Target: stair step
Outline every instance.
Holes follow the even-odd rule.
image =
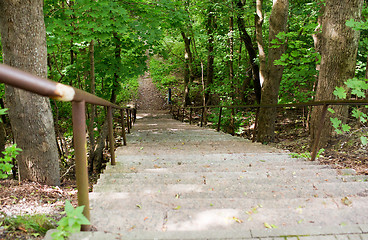
[[[96,185],[94,188],[94,192],[114,192],[141,193],[147,196],[164,194],[174,196],[178,194],[183,198],[195,198],[199,197],[208,198],[223,198],[236,197],[259,198],[277,198],[281,197],[286,198],[317,197],[329,197],[353,195],[360,195],[365,196],[368,192],[368,182],[348,182],[346,183],[330,183],[308,184],[297,184],[293,186],[284,185],[246,184],[216,184],[210,185],[188,184],[147,184],[143,186],[139,184],[133,185],[104,184],[100,186]]]
[[[269,199],[255,198],[248,198],[245,196],[242,198],[217,198],[213,199],[207,198],[195,198],[189,199],[172,196],[168,197],[165,195],[154,195],[143,197],[137,194],[133,195],[128,193],[100,193],[94,192],[90,194],[91,206],[95,212],[98,209],[105,210],[114,210],[118,211],[129,210],[141,210],[143,211],[151,209],[163,210],[165,209],[169,210],[182,209],[206,209],[210,210],[215,208],[219,209],[236,207],[246,211],[250,211],[249,215],[253,214],[253,210],[258,212],[259,208],[273,208],[278,209],[282,208],[300,211],[312,210],[318,207],[323,207],[323,209],[337,209],[351,207],[358,208],[367,206],[368,197],[351,197],[341,196],[338,198],[332,198],[328,197],[324,198],[320,197],[300,198],[292,198],[288,199],[282,198]]]

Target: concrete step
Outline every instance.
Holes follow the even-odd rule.
[[[248,198],[245,196],[242,198],[220,198],[216,199],[204,198],[194,198],[190,199],[173,197],[174,196],[168,197],[164,195],[151,195],[143,198],[138,195],[133,196],[128,193],[100,193],[94,192],[89,194],[93,212],[101,210],[114,210],[118,211],[123,210],[141,210],[143,211],[151,209],[162,210],[193,209],[199,209],[208,210],[216,208],[217,209],[226,209],[235,207],[248,211],[250,216],[261,208],[283,209],[296,210],[298,211],[311,210],[322,207],[324,209],[337,209],[350,207],[357,208],[363,208],[367,206],[368,197],[360,197],[354,196],[346,198],[348,196],[342,196],[338,198],[323,197],[295,198],[287,199],[283,198],[277,199]]]
[[[293,198],[316,197],[331,197],[356,195],[365,196],[368,192],[368,183],[366,182],[329,183],[307,184],[284,185],[268,184],[213,184],[209,185],[191,184],[155,184],[153,181],[152,184],[140,185],[127,185],[109,184],[97,185],[93,188],[95,192],[122,192],[131,193],[132,195],[139,194],[144,194],[141,196],[159,195],[164,194],[172,197],[178,195],[183,198],[232,198],[236,197],[259,198]]]
[[[367,224],[350,224],[352,225],[334,226],[307,226],[279,227],[275,229],[266,229],[268,228],[251,230],[225,230],[187,231],[143,231],[139,230],[116,233],[112,233],[99,231],[95,232],[80,232],[72,234],[69,238],[69,240],[104,240],[108,239],[123,240],[131,239],[148,240],[156,239],[167,240],[179,239],[186,240],[211,239],[218,240],[229,239],[227,240],[251,239],[264,240],[275,239],[279,240],[284,239],[294,239],[307,240],[314,239],[318,240],[343,239],[366,239],[368,230]],[[50,229],[45,237],[45,240],[51,240],[51,234],[55,231]]]
[[[258,185],[262,184],[267,185],[276,185],[315,184],[327,182],[331,183],[334,182],[338,183],[351,182],[366,182],[366,177],[354,176],[341,176],[333,174],[328,175],[324,174],[320,174],[316,177],[311,178],[310,175],[304,176],[300,176],[300,174],[295,171],[291,173],[285,173],[285,175],[277,175],[273,172],[269,172],[265,174],[252,174],[248,172],[201,172],[193,173],[189,172],[177,173],[170,173],[164,172],[152,174],[152,171],[147,174],[142,172],[138,173],[106,173],[97,181],[97,185],[107,184],[128,185],[130,184],[143,186],[152,182],[156,182],[162,184],[180,184],[217,185],[225,184],[226,185],[232,184]]]
[[[321,209],[318,211],[303,211],[292,209],[272,209],[264,208],[260,209],[249,218],[249,216],[244,209],[235,208],[223,209],[186,210],[158,210],[154,209],[150,210],[134,210],[114,211],[105,210],[101,213],[104,216],[96,218],[91,214],[91,223],[101,231],[114,232],[122,232],[142,230],[147,231],[155,231],[159,232],[166,231],[199,231],[214,230],[218,231],[225,230],[234,230],[265,229],[265,222],[276,227],[320,226],[332,226],[356,224],[358,222],[362,224],[367,224],[368,220],[365,216],[361,214],[361,211],[368,212],[368,207],[356,209],[355,208],[327,209]]]
[[[240,169],[240,172],[228,172],[224,171],[218,172],[214,169],[214,173],[207,168],[199,169],[193,172],[185,171],[170,172],[172,169],[160,168],[158,169],[152,169],[151,171],[143,172],[129,172],[131,173],[107,172],[101,176],[101,181],[107,178],[116,180],[121,179],[125,179],[122,181],[129,179],[139,179],[153,181],[159,181],[163,179],[171,179],[174,181],[180,181],[182,179],[194,178],[192,179],[201,179],[200,183],[204,183],[204,178],[208,178],[210,180],[214,178],[223,179],[235,179],[241,181],[256,179],[272,179],[279,180],[277,179],[286,180],[311,177],[315,177],[317,181],[322,179],[339,178],[338,171],[334,169],[298,169],[290,171],[282,170],[277,170],[257,169],[248,171]],[[351,175],[339,175],[342,177],[353,176]]]

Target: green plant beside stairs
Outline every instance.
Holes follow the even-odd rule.
[[[63,240],[67,238],[73,233],[79,232],[81,229],[81,225],[90,225],[90,223],[88,219],[83,215],[83,211],[85,206],[81,206],[74,208],[68,199],[65,204],[65,210],[63,213],[67,215],[61,219],[58,223],[58,226],[56,231],[51,234],[52,239],[55,240]]]

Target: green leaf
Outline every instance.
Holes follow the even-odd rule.
[[[332,123],[334,128],[337,129],[339,128],[342,122],[342,121],[337,118],[330,118],[330,119]]]
[[[342,87],[336,87],[334,92],[333,93],[334,95],[341,99],[342,99],[346,98],[347,94],[345,89]]]
[[[330,113],[335,114],[335,112],[332,108],[328,108],[328,110]]]
[[[350,126],[346,124],[342,124],[342,131],[346,132],[349,131],[350,131],[351,127]]]
[[[361,136],[360,138],[362,145],[365,145],[366,146],[368,142],[368,138],[364,136]]]

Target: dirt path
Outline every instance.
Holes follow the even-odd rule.
[[[137,106],[138,110],[163,110],[168,108],[166,101],[162,96],[156,87],[153,83],[149,72],[145,72],[145,74],[144,75],[140,77],[139,82],[138,97],[137,102]]]

